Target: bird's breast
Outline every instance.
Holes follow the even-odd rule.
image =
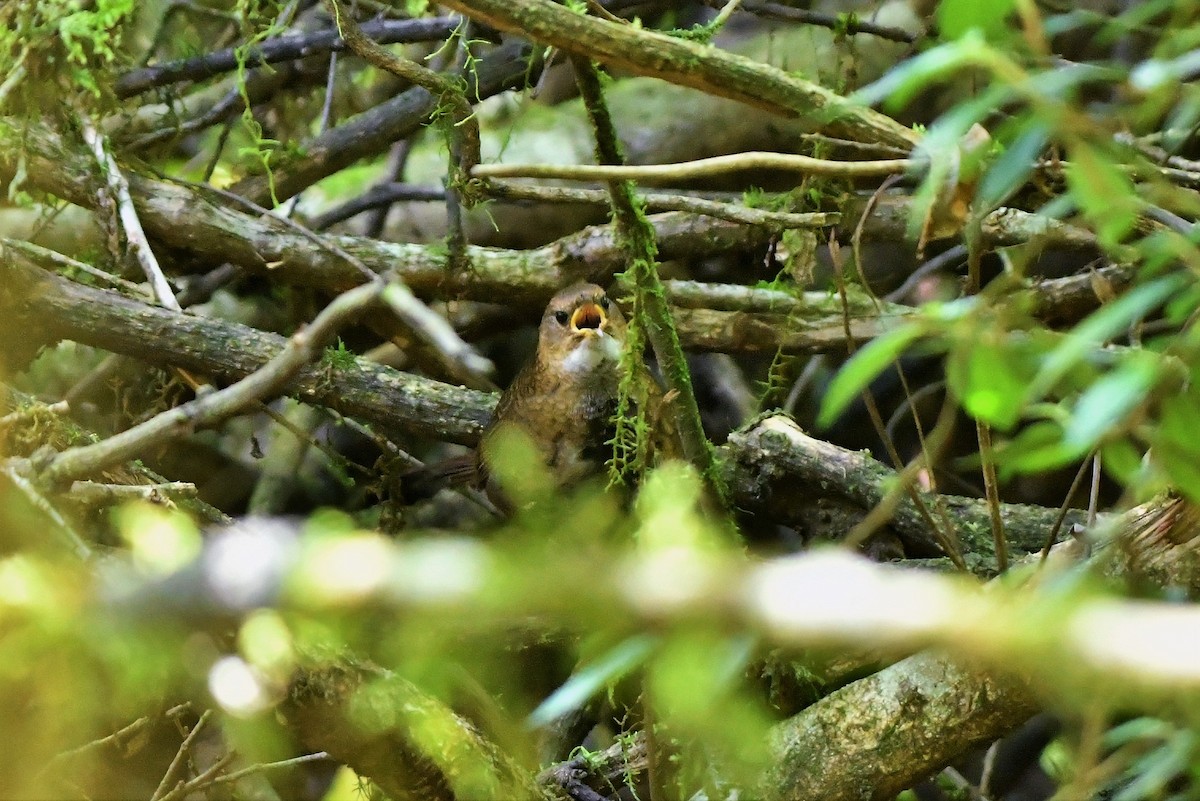
[[[562,370],[569,375],[578,375],[590,373],[603,365],[619,361],[621,354],[621,344],[613,337],[602,332],[585,338],[568,353],[563,361]]]

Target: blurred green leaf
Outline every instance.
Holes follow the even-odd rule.
[[[1148,352],[1135,352],[1117,369],[1093,384],[1078,400],[1065,433],[1065,440],[1072,445],[1088,449],[1096,445],[1145,400],[1159,379],[1159,359]]]
[[[1121,484],[1126,485],[1133,484],[1142,469],[1142,453],[1126,438],[1117,438],[1105,442],[1101,449],[1103,470]]]
[[[1065,440],[1061,426],[1052,421],[1039,421],[1025,428],[1011,441],[998,450],[997,459],[1002,478],[1009,478],[1015,474],[1040,472],[1058,468],[1077,460],[1086,454],[1086,450],[1069,444]]]
[[[1050,128],[1045,122],[1033,120],[990,167],[981,180],[976,197],[976,203],[983,209],[990,209],[1000,205],[1014,192],[1025,184],[1035,167],[1035,161],[1046,146],[1051,132]]]
[[[1200,419],[1200,389],[1194,384],[1185,391],[1163,401],[1158,424],[1153,432],[1152,451],[1154,461],[1162,467],[1176,488],[1195,501],[1200,502],[1200,439],[1197,435],[1197,426]]]
[[[989,2],[978,2],[978,0],[942,0],[937,7],[937,18],[940,31],[943,38],[957,39],[973,29],[978,29],[986,35],[994,35],[1006,30],[1006,18],[1015,6],[1015,0],[993,0]]]
[[[1132,181],[1117,167],[1114,159],[1086,141],[1077,141],[1070,149],[1070,163],[1066,171],[1067,182],[1073,197],[1085,214],[1095,225],[1098,238],[1106,247],[1116,247],[1132,231],[1136,223],[1140,206]]]
[[[875,82],[855,92],[850,99],[869,106],[885,102],[889,109],[903,108],[920,92],[936,81],[953,75],[979,62],[988,45],[977,31],[969,31],[961,38],[934,48],[903,62]]]
[[[947,362],[947,380],[969,414],[1002,430],[1010,429],[1019,419],[1026,400],[1026,388],[1036,369],[1032,354],[1024,352],[1012,343],[996,341],[993,337],[985,335],[977,340],[962,344],[955,348]]]
[[[916,323],[906,323],[876,338],[861,349],[844,365],[832,381],[823,398],[817,423],[822,427],[828,427],[836,418],[869,384],[881,371],[896,360],[905,350],[923,335],[923,327]]]
[[[590,699],[615,681],[643,663],[659,643],[659,638],[646,634],[628,638],[591,663],[575,673],[531,712],[527,723],[532,727],[544,726],[583,706]]]
[[[1136,321],[1160,305],[1173,294],[1181,289],[1188,279],[1182,275],[1173,275],[1150,281],[1137,286],[1114,301],[1103,306],[1074,328],[1048,356],[1028,390],[1029,400],[1040,398],[1057,384],[1059,380],[1092,350],[1126,330]]]

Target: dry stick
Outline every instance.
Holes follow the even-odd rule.
[[[44,495],[39,487],[24,474],[29,465],[28,460],[8,459],[0,462],[0,474],[4,477],[23,495],[31,505],[49,518],[64,543],[73,554],[81,560],[86,561],[93,555],[93,550],[87,542],[70,524],[57,509]]]
[[[776,68],[708,45],[582,15],[550,0],[444,0],[439,4],[463,13],[500,30],[513,32],[575,55],[760,107],[781,115],[806,117],[824,132],[856,140],[882,143],[911,150],[922,136],[890,118],[865,107],[851,103],[827,89]]]
[[[213,765],[191,780],[186,782],[181,782],[170,792],[157,801],[175,801],[200,788],[213,783],[220,772],[224,770],[235,758],[235,754],[230,752],[218,759]]]
[[[204,787],[213,786],[233,782],[250,775],[268,770],[289,767],[310,762],[330,760],[330,756],[322,751],[275,762],[255,764],[231,773],[216,777],[202,785],[198,785],[191,789],[200,789]]]
[[[418,334],[448,361],[459,366],[474,377],[486,380],[495,371],[491,361],[477,353],[473,347],[462,339],[448,322],[418,299],[396,273],[392,273],[381,297],[383,301],[403,323]],[[171,178],[175,182],[196,188],[212,191],[234,202],[280,220],[324,250],[338,257],[354,268],[369,282],[381,282],[385,279],[370,268],[361,260],[328,238],[287,217],[272,214],[269,210],[247,199],[226,190],[209,186],[200,186],[181,179]]]
[[[212,710],[205,710],[183,741],[151,797],[151,801],[160,801],[167,792],[167,787],[190,750],[195,739],[204,728],[212,714]]]
[[[685,211],[739,223],[758,225],[778,230],[797,228],[818,228],[840,223],[840,213],[798,213],[778,212],[683,195],[660,193],[642,193],[638,197],[648,211]],[[521,184],[504,181],[487,181],[484,186],[484,193],[500,198],[534,200],[546,202],[570,202],[608,205],[609,193],[604,190],[579,189]]]
[[[337,0],[324,0],[350,50],[374,66],[426,89],[441,101],[450,103],[453,110],[452,135],[458,140],[461,160],[459,166],[465,177],[480,160],[480,132],[473,110],[462,89],[451,80],[414,62],[398,57],[366,36],[359,25]]]
[[[1000,508],[999,490],[995,459],[992,443],[990,426],[983,421],[976,419],[976,426],[982,464],[982,472],[992,531],[996,552],[997,569],[999,573],[1006,572],[1008,565],[1007,543]]]
[[[150,484],[116,484],[87,481],[74,481],[68,492],[72,499],[85,504],[106,504],[131,499],[140,499],[155,503],[170,501],[172,497],[196,497],[198,488],[193,483],[176,481]]]
[[[1080,465],[1065,495],[1057,516],[1049,530],[1045,543],[1040,553],[1040,561],[1044,562],[1048,557],[1053,546],[1056,542],[1057,536],[1070,509],[1070,501],[1081,484],[1088,467],[1088,462],[1086,458]]]
[[[268,39],[249,48],[233,47],[199,56],[133,70],[120,75],[113,89],[119,98],[130,97],[152,88],[182,81],[196,81],[239,69],[246,69],[344,49],[345,43],[336,29],[300,34],[291,34]],[[364,33],[382,44],[409,43],[442,39],[449,35],[461,21],[457,17],[447,16],[421,19],[372,21],[363,25]]]
[[[147,296],[144,289],[139,285],[50,249],[42,247],[31,242],[4,237],[0,237],[0,254],[5,247],[11,247],[24,253],[37,263],[49,263],[59,267],[76,270],[88,274],[140,298]]]
[[[645,313],[645,329],[669,389],[678,394],[674,402],[684,457],[706,477],[712,479],[715,466],[713,450],[704,433],[690,375],[655,263],[656,247],[654,229],[636,208],[631,182],[614,180],[609,184],[614,220],[629,254],[628,268]],[[616,132],[604,98],[596,69],[588,59],[575,57],[572,61],[583,101],[594,129],[598,157],[601,162],[620,163],[621,155]]]
[[[750,151],[671,164],[645,165],[480,164],[472,172],[473,177],[486,178],[523,177],[592,181],[634,180],[662,182],[681,181],[723,175],[730,172],[749,170],[767,170],[833,177],[856,178],[897,175],[926,166],[925,160],[914,158],[850,161],[829,160],[794,154],[763,151]]]
[[[380,296],[392,288],[373,282],[350,290],[335,298],[307,327],[294,333],[281,351],[260,369],[226,388],[202,396],[95,444],[69,449],[53,457],[42,469],[40,478],[51,485],[81,477],[94,471],[132,458],[152,444],[185,434],[198,427],[216,423],[238,412],[253,402],[275,394],[285,386],[292,376],[317,356],[323,346],[339,327],[360,311],[379,300]]]
[[[119,217],[129,245],[148,280],[159,303],[166,308],[176,311],[182,310],[152,251],[133,204],[128,185],[116,162],[106,150],[100,133],[85,115],[80,115],[79,119],[84,139],[91,149],[105,176],[108,188],[118,206]]]
[[[770,18],[790,21],[828,28],[837,31],[843,31],[848,35],[867,34],[901,43],[912,44],[922,37],[898,27],[890,27],[858,19],[851,14],[825,14],[778,3],[759,0],[745,0],[743,10],[748,13]]]

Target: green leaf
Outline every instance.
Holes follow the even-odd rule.
[[[1084,456],[1086,451],[1065,442],[1062,429],[1056,422],[1041,421],[1024,428],[1016,438],[998,450],[997,459],[1002,478],[1006,479],[1016,474],[1041,472],[1061,467]]]
[[[982,37],[976,33],[969,32],[960,39],[934,48],[904,62],[873,83],[855,92],[851,97],[851,101],[868,105],[873,105],[886,101],[889,108],[902,108],[917,94],[939,79],[957,74],[964,68],[977,64],[986,45]]]
[[[527,720],[528,725],[535,727],[543,726],[582,706],[592,697],[645,660],[658,644],[659,638],[648,635],[639,635],[626,639],[591,664],[574,674],[531,712]]]
[[[1102,244],[1108,247],[1117,246],[1133,229],[1137,221],[1140,205],[1135,188],[1129,178],[1118,169],[1110,158],[1095,147],[1085,142],[1077,142],[1070,150],[1071,161],[1066,171],[1067,183],[1077,204],[1096,227],[1096,232]]]
[[[1044,395],[1092,350],[1129,328],[1132,323],[1144,316],[1182,288],[1188,280],[1185,275],[1177,274],[1141,284],[1114,301],[1102,307],[1074,328],[1046,359],[1028,390],[1028,398],[1035,399]]]
[[[1164,469],[1170,479],[1173,486],[1195,503],[1200,503],[1200,464],[1194,449],[1180,447],[1178,441],[1171,441],[1163,444],[1155,444],[1153,452],[1154,458]]]
[[[969,343],[962,343],[955,349],[947,363],[947,380],[969,415],[1003,430],[1011,429],[1019,419],[1026,400],[1026,389],[1035,369],[1031,355],[1023,353],[1014,343],[997,341],[989,336]]]
[[[973,29],[977,29],[988,35],[994,35],[1006,29],[1005,20],[1015,4],[1015,0],[992,0],[988,2],[979,2],[979,0],[943,0],[937,6],[937,19],[942,38],[957,39]]]
[[[1193,384],[1187,391],[1163,401],[1158,426],[1153,430],[1152,451],[1154,460],[1161,465],[1174,486],[1194,501],[1200,502],[1200,439],[1197,435],[1197,422],[1200,418],[1200,388]]]
[[[989,209],[998,206],[1027,181],[1035,166],[1035,160],[1045,147],[1050,134],[1050,127],[1043,122],[1034,121],[1014,140],[983,176],[977,194],[977,205]]]
[[[1117,369],[1097,381],[1079,398],[1065,433],[1065,440],[1072,445],[1089,449],[1097,444],[1143,402],[1159,379],[1159,359],[1147,352],[1136,352]]]
[[[861,349],[845,364],[834,378],[823,398],[817,423],[821,427],[827,427],[863,390],[882,370],[892,363],[914,342],[923,335],[923,327],[916,323],[909,323],[900,326],[876,338]]]
[[[1103,470],[1120,484],[1126,486],[1133,484],[1136,480],[1143,467],[1142,458],[1143,454],[1126,438],[1118,438],[1107,441],[1101,448]]]

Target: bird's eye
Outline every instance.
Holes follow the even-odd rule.
[[[570,316],[568,312],[560,310],[560,311],[555,312],[554,317],[559,324],[564,326],[569,322]]]
[[[602,296],[599,302],[600,307],[606,310],[610,307],[610,302],[607,296]]]

